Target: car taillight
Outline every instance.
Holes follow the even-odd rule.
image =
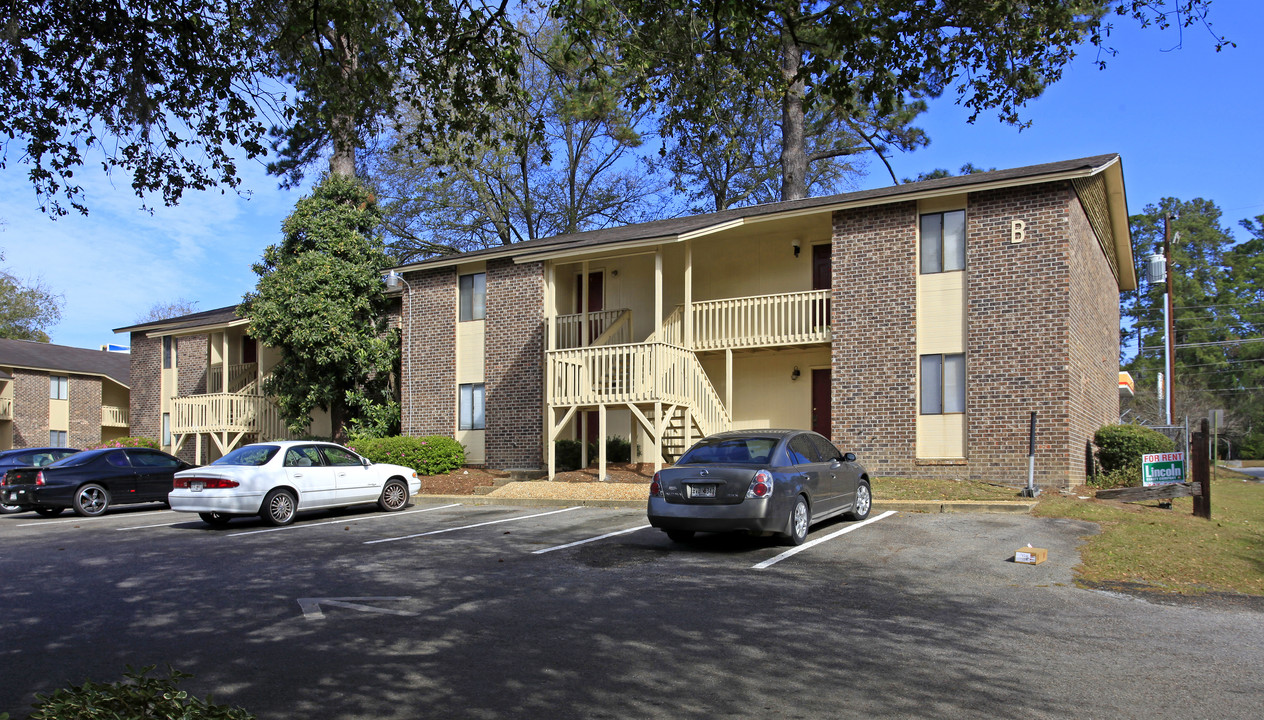
[[[650,486],[649,491],[651,497],[662,497],[662,488],[660,482],[660,473],[655,472]]]
[[[774,481],[773,476],[766,470],[760,469],[756,474],[748,490],[747,498],[758,499],[765,498],[771,495],[773,489]]]
[[[225,489],[239,487],[239,482],[233,480],[214,478],[183,477],[174,479],[173,486],[176,489],[187,489],[191,482],[198,482],[202,483],[205,489]]]
[[[38,471],[36,475],[35,485],[40,486],[45,485],[45,480],[42,471]]]

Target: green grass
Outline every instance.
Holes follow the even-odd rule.
[[[1243,481],[1244,476],[1219,467],[1212,489],[1211,521],[1192,516],[1192,498],[1174,499],[1171,509],[1160,509],[1156,503],[1122,503],[1080,499],[1051,493],[1042,495],[1035,516],[1071,518],[1097,523],[1102,532],[1090,537],[1081,551],[1081,565],[1077,568],[1080,581],[1090,584],[1132,583],[1147,586],[1155,591],[1192,594],[1224,592],[1264,595],[1264,484]]]
[[[986,483],[966,480],[960,481],[951,480],[909,479],[878,477],[871,481],[873,496],[876,501],[889,500],[967,500],[981,501],[1002,500],[1018,500],[1019,488],[1003,487]]]

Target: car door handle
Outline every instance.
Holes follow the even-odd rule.
[[[304,477],[303,476],[303,474],[301,473],[293,473],[293,477],[298,478]]]

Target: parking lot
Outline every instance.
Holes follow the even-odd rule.
[[[37,693],[89,679],[118,680],[127,666],[169,665],[194,675],[185,689],[247,708],[262,718],[573,717],[939,717],[1192,716],[1255,717],[1264,698],[1256,673],[1264,662],[1264,630],[1257,614],[1153,605],[1072,586],[1077,547],[1092,525],[1023,516],[876,514],[864,523],[838,521],[818,525],[799,549],[743,536],[702,535],[684,546],[648,527],[642,510],[577,507],[535,508],[419,501],[400,514],[357,509],[301,516],[295,525],[275,529],[246,518],[214,531],[193,516],[143,507],[118,509],[101,518],[40,518],[30,513],[0,517],[1,643],[0,708],[21,718]],[[1012,563],[1013,550],[1028,544],[1049,548],[1049,561],[1034,567]]]

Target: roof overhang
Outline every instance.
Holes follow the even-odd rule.
[[[100,378],[116,384],[124,388],[130,389],[130,385],[120,381],[114,377],[106,373],[96,371],[78,370],[62,368],[16,364],[6,361],[5,366],[11,368],[39,372],[46,372],[52,374],[79,375]],[[4,379],[11,379],[11,377],[7,377]]]

